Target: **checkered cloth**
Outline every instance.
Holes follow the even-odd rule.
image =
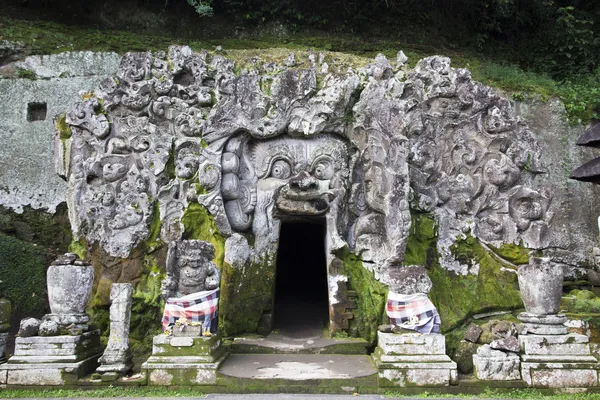
[[[169,325],[174,325],[177,320],[184,317],[190,322],[203,322],[202,326],[209,327],[213,320],[217,319],[218,311],[218,295],[219,289],[195,293],[179,298],[169,298],[165,305],[162,322],[163,332]]]
[[[422,334],[439,333],[440,331],[441,320],[437,310],[426,294],[420,293],[409,295],[400,294],[389,291],[386,311],[392,325],[396,325],[405,329],[414,330]]]

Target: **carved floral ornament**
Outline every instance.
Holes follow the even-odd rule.
[[[542,171],[539,148],[527,126],[514,117],[509,102],[495,95],[489,88],[471,80],[468,70],[450,68],[448,58],[432,57],[420,61],[415,69],[395,68],[381,55],[372,64],[356,71],[349,67],[323,68],[313,55],[292,69],[273,63],[252,62],[254,69],[234,72],[234,61],[205,52],[195,53],[186,47],[171,47],[168,53],[126,53],[115,76],[104,81],[92,97],[77,104],[66,116],[73,134],[56,157],[61,171],[69,183],[70,217],[75,237],[85,236],[90,243],[99,242],[110,255],[125,257],[149,235],[149,227],[157,202],[161,223],[161,238],[168,243],[181,239],[181,216],[192,201],[202,204],[213,216],[221,234],[228,236],[235,232],[250,232],[260,237],[276,219],[292,216],[327,217],[332,250],[346,246],[364,259],[374,271],[402,260],[410,228],[410,208],[433,213],[447,222],[440,225],[446,236],[456,237],[468,229],[483,240],[494,243],[523,241],[531,249],[547,246],[546,226],[551,217],[551,195],[535,188],[535,176]]]

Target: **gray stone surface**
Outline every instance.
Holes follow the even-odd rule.
[[[53,117],[66,111],[77,101],[81,100],[80,92],[92,91],[108,75],[113,74],[117,67],[117,56],[113,53],[83,53],[68,53],[64,55],[32,57],[27,59],[34,72],[44,74],[48,71],[52,78],[32,80],[26,79],[0,79],[0,130],[2,134],[0,153],[0,205],[21,213],[26,205],[36,209],[46,209],[53,214],[57,205],[66,200],[67,185],[53,172]],[[28,121],[28,107],[29,103],[45,103],[47,107],[45,120]],[[72,72],[70,77],[56,77],[68,70]]]
[[[532,99],[525,102],[514,104],[515,113],[521,120],[529,125],[544,156],[545,164],[545,173],[536,176],[537,185],[552,188],[554,199],[550,207],[552,213],[549,221],[549,247],[544,250],[544,255],[552,257],[553,262],[565,269],[565,277],[569,279],[586,278],[587,272],[580,267],[585,264],[592,265],[593,261],[591,250],[597,243],[598,232],[597,217],[600,213],[600,202],[596,201],[600,195],[600,186],[568,179],[573,168],[595,157],[597,152],[596,150],[575,145],[584,130],[584,126],[569,124],[565,117],[566,112],[563,104],[557,99],[551,99],[547,102]]]
[[[295,331],[293,336],[288,336],[285,332],[275,331],[264,338],[246,337],[236,337],[232,343],[233,352],[240,353],[308,353],[313,354],[326,353],[331,354],[335,352],[346,354],[350,351],[353,354],[366,354],[368,345],[366,340],[359,338],[335,338],[323,337],[322,333],[318,331],[308,335],[299,335]]]
[[[457,364],[445,354],[445,336],[438,334],[429,334],[423,335],[415,333],[409,334],[402,334],[386,333],[379,331],[378,336],[378,346],[373,354],[373,358],[378,368],[379,386],[384,387],[429,386],[446,386],[457,383]]]
[[[311,379],[349,379],[372,375],[377,373],[369,356],[365,355],[335,355],[289,354],[274,355],[264,354],[233,354],[228,358],[220,369],[220,373],[225,375],[239,378],[268,379],[306,380]]]
[[[468,326],[467,330],[464,335],[464,339],[468,341],[473,343],[477,343],[483,331],[484,330],[477,325],[473,323],[472,323]]]
[[[521,379],[520,364],[520,360],[519,355],[512,353],[492,349],[489,345],[484,345],[477,350],[477,354],[473,355],[473,361],[476,378],[480,380],[517,380]]]
[[[490,343],[490,347],[496,350],[500,350],[508,352],[519,353],[520,349],[519,341],[515,336],[510,336],[510,337],[502,339],[495,340]]]
[[[99,361],[101,364],[97,371],[101,373],[106,373],[115,372],[121,374],[127,373],[133,367],[132,354],[129,345],[129,337],[133,286],[129,283],[113,283],[111,287],[110,326],[110,333],[106,349]]]
[[[590,355],[589,337],[585,335],[571,333],[563,335],[521,335],[519,338],[523,353],[527,355],[550,355],[548,356]]]
[[[41,320],[34,318],[26,318],[21,320],[19,330],[17,334],[20,337],[26,337],[37,336],[41,322]]]
[[[15,63],[15,67],[24,69],[34,72],[38,78],[44,79],[55,78],[82,77],[99,75],[104,76],[113,74],[116,71],[120,58],[119,54],[111,52],[101,53],[87,51],[82,52],[66,52],[58,54],[28,56],[21,62]]]

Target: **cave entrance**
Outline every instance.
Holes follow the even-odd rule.
[[[281,227],[277,259],[276,276],[274,328],[289,336],[302,337],[321,335],[322,331],[328,327],[329,317],[329,309],[326,258],[325,246],[326,240],[326,228],[324,223],[312,222],[284,222]]]

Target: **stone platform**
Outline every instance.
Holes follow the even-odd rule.
[[[373,393],[377,392],[377,370],[371,357],[366,355],[300,354],[232,354],[223,364],[218,374],[217,385],[239,393],[339,393]]]
[[[222,344],[220,335],[214,335],[210,337],[170,336],[161,334],[154,337],[152,355],[142,366],[142,370],[146,372],[148,379],[148,385],[211,385],[216,383],[217,371],[228,354]]]
[[[521,371],[522,379],[530,386],[538,388],[559,388],[563,387],[576,388],[586,388],[598,386],[598,371],[600,367],[597,359],[590,353],[589,338],[585,335],[577,334],[555,335],[542,335],[528,334],[519,336],[521,351]]]
[[[75,384],[79,378],[93,371],[98,365],[98,359],[101,355],[103,350],[100,344],[100,331],[96,330],[76,336],[54,336],[44,337],[38,336],[21,338],[17,337],[15,345],[15,353],[6,364],[0,365],[0,384],[20,386],[30,386],[45,385],[50,386]]]
[[[399,334],[378,332],[378,346],[373,355],[378,370],[379,382],[379,387],[438,386],[448,386],[457,382],[457,365],[445,353],[445,336],[438,334],[430,334],[426,335],[416,334]]]
[[[233,342],[232,347],[232,353],[245,354],[249,353],[256,354],[363,354],[367,354],[368,343],[365,339],[357,338],[346,338],[340,339],[324,337],[320,335],[301,337],[296,337],[282,333],[271,333],[266,338],[254,337],[236,337]]]

